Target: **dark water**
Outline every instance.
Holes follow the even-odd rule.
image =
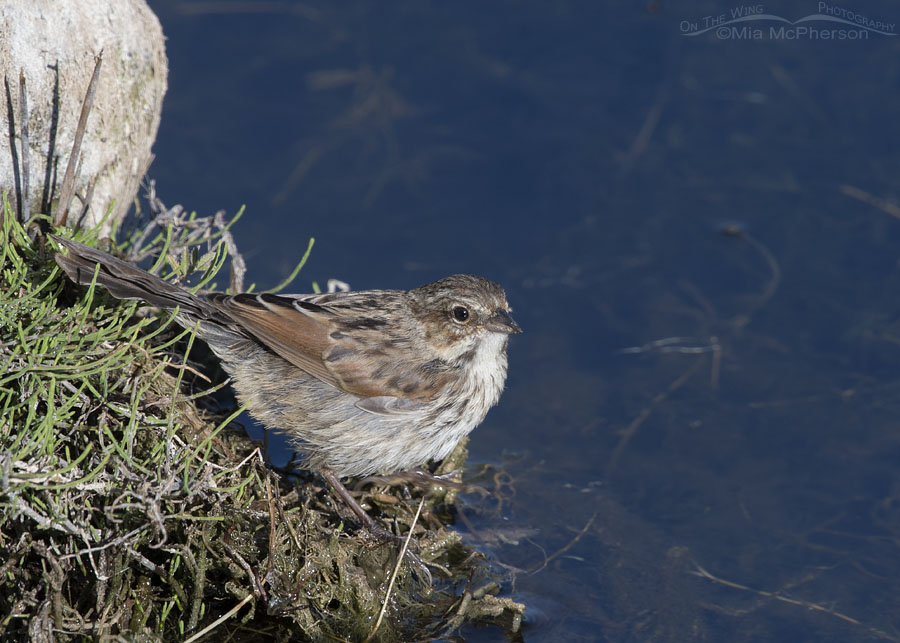
[[[525,333],[512,341],[509,386],[500,405],[473,435],[470,464],[488,482],[498,469],[506,472],[496,497],[467,499],[460,528],[512,574],[503,591],[529,605],[525,641],[835,641],[900,639],[900,191],[900,37],[869,32],[868,39],[822,40],[789,29],[849,29],[844,23],[748,21],[692,37],[682,31],[739,6],[704,2],[686,9],[675,3],[400,2],[208,2],[152,1],[167,35],[171,74],[152,174],[164,199],[205,213],[248,207],[235,232],[248,261],[250,280],[271,287],[290,271],[314,235],[316,248],[292,290],[302,291],[335,276],[358,288],[415,286],[454,272],[480,273],[503,284]],[[900,24],[900,7],[887,1],[852,6],[858,16]],[[761,10],[793,21],[821,10],[811,2]],[[503,640],[500,630],[462,632],[469,640]]]

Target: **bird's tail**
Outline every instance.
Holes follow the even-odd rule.
[[[150,304],[165,309],[179,308],[179,316],[183,316],[187,319],[201,319],[215,316],[215,311],[205,300],[130,263],[117,258],[107,253],[77,242],[57,236],[50,235],[56,242],[68,250],[67,256],[57,252],[55,258],[56,262],[73,281],[80,284],[90,284],[97,269],[97,284],[104,286],[115,298],[144,300]]]

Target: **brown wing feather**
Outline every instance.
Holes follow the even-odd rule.
[[[249,295],[241,295],[236,297],[216,297],[211,300],[219,309],[240,326],[277,354],[302,370],[338,388],[343,388],[341,384],[325,366],[322,356],[329,348],[329,325],[322,320],[304,314],[292,308],[284,306],[267,306],[256,297]]]
[[[364,398],[383,397],[403,398],[420,402],[432,400],[450,375],[435,363],[421,364],[421,355],[412,363],[408,346],[399,347],[406,338],[401,336],[402,330],[391,328],[384,322],[362,316],[355,297],[342,297],[329,300],[321,296],[306,296],[243,295],[228,297],[214,295],[211,300],[220,310],[273,351],[305,372],[344,391]],[[370,301],[374,293],[369,292],[363,296]],[[390,290],[380,295],[391,296]],[[325,299],[325,307],[317,304]]]
[[[356,332],[353,339],[345,338],[336,340],[326,356],[326,367],[340,382],[344,390],[366,398],[395,398],[418,402],[426,402],[433,399],[447,383],[452,374],[446,364],[437,360],[423,363],[418,353],[412,352],[417,359],[411,359],[409,347],[402,348],[385,343],[369,344],[368,348],[361,348],[358,342],[365,333]],[[385,408],[401,408],[385,404]],[[402,408],[410,409],[408,405]]]

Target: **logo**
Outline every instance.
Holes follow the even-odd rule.
[[[764,5],[747,5],[735,6],[725,13],[705,16],[695,20],[682,20],[678,26],[683,36],[694,37],[711,32],[720,40],[867,40],[871,37],[893,37],[897,35],[894,23],[872,18],[859,12],[819,1],[816,13],[793,20],[774,14],[766,12]]]

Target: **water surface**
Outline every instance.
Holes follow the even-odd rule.
[[[315,236],[312,258],[291,290],[302,291],[335,276],[358,288],[409,288],[454,272],[479,273],[503,284],[525,333],[512,339],[508,391],[471,439],[471,474],[497,491],[491,498],[465,497],[458,527],[509,572],[504,592],[530,605],[523,636],[528,641],[835,641],[896,639],[900,572],[900,325],[900,187],[898,167],[900,40],[891,33],[830,40],[768,30],[773,26],[851,29],[841,22],[796,21],[829,7],[803,2],[769,20],[734,22],[735,28],[685,35],[741,7],[723,4],[628,3],[609,7],[583,2],[409,3],[325,2],[213,3],[153,1],[168,39],[170,82],[152,174],[164,199],[204,213],[248,207],[234,232],[249,264],[248,278],[263,287],[279,284]],[[888,2],[869,2],[853,15],[900,24],[900,9]],[[467,640],[503,640],[502,631],[463,631]]]

